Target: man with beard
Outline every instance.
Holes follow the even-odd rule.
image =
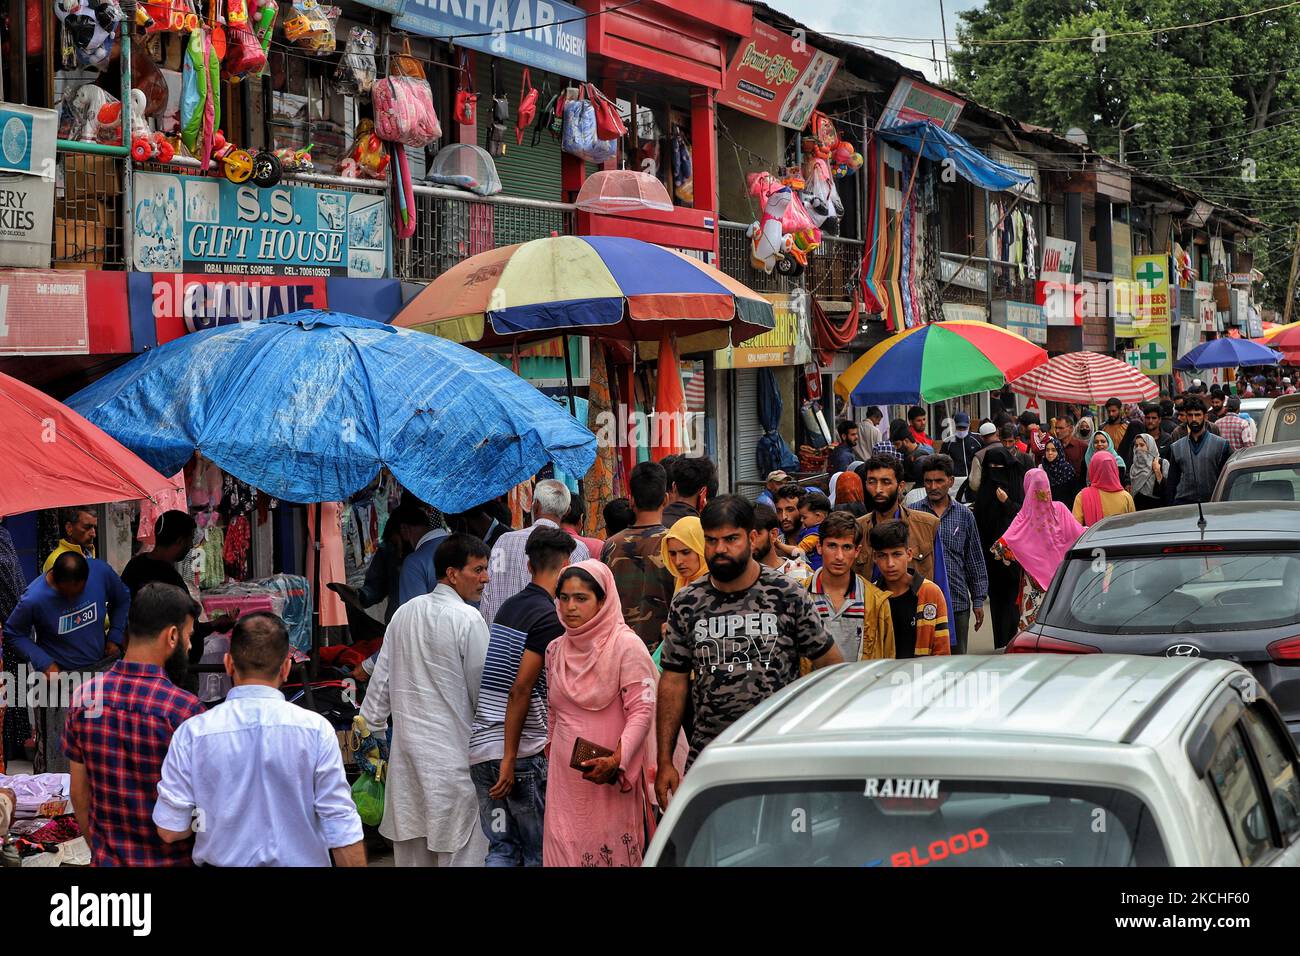
[[[865,464],[866,477],[865,488],[871,513],[857,519],[863,530],[862,544],[854,570],[869,581],[876,581],[879,575],[869,538],[871,529],[878,523],[899,518],[908,524],[914,566],[927,579],[937,584],[945,594],[946,606],[953,606],[949,594],[945,557],[940,531],[939,519],[927,512],[903,507],[901,486],[903,477],[902,463],[894,459],[874,457]]]
[[[35,671],[51,676],[62,671],[102,671],[122,654],[123,636],[131,599],[128,589],[108,564],[75,551],[63,551],[46,573],[32,581],[3,625],[6,648],[24,657]],[[65,701],[53,701],[36,708],[36,773],[67,771],[67,764],[58,745],[67,713]]]
[[[785,576],[754,560],[754,506],[738,495],[725,495],[710,501],[701,514],[708,573],[679,591],[670,608],[658,694],[656,732],[659,754],[655,784],[660,806],[666,808],[681,779],[672,762],[689,688],[695,708],[688,766],[709,743],[746,713],[800,676],[800,657],[808,657],[814,670],[843,661],[842,654],[824,628],[808,592]],[[688,678],[695,671],[693,688]]]
[[[953,417],[954,435],[952,439],[941,444],[940,452],[951,458],[953,463],[953,474],[958,477],[967,477],[970,473],[971,464],[974,457],[984,446],[979,437],[970,432],[970,416],[964,412],[957,412]]]
[[[780,522],[775,510],[765,505],[760,504],[754,506],[754,535],[753,556],[760,565],[787,575],[804,587],[811,579],[812,568],[804,561],[783,558],[775,546],[780,540]]]
[[[1131,426],[1125,415],[1123,403],[1117,398],[1113,397],[1107,400],[1105,407],[1106,421],[1101,429],[1109,436],[1118,455],[1126,463],[1131,464],[1134,442],[1138,429]]]
[[[1187,418],[1187,435],[1173,442],[1170,448],[1170,465],[1165,485],[1168,501],[1172,504],[1186,504],[1210,501],[1221,472],[1232,452],[1228,441],[1217,435],[1209,433],[1205,401],[1198,395],[1189,395],[1183,403]]]
[[[75,690],[61,743],[70,765],[71,797],[80,831],[89,841],[94,866],[183,866],[191,864],[192,843],[188,838],[170,844],[161,838],[152,819],[161,769],[174,732],[186,720],[204,711],[196,697],[178,686],[186,671],[197,606],[186,591],[171,585],[156,583],[144,586],[131,604],[126,624],[128,639],[124,658]]]
[[[1054,433],[1063,446],[1066,460],[1078,475],[1083,473],[1083,465],[1087,450],[1087,443],[1074,436],[1077,420],[1073,414],[1067,412],[1055,418]]]
[[[790,545],[797,544],[801,536],[802,527],[799,503],[805,491],[800,485],[791,482],[782,486],[776,493],[776,511],[779,521],[780,535],[779,540]]]
[[[985,602],[988,590],[987,571],[975,518],[971,510],[955,502],[951,493],[954,482],[952,461],[947,455],[934,455],[923,463],[922,470],[926,499],[913,504],[909,508],[930,514],[938,519],[952,603],[948,608],[951,613],[951,630],[956,653],[965,655],[972,610],[977,630],[983,625]]]
[[[1143,406],[1143,420],[1146,434],[1154,440],[1161,457],[1168,458],[1168,436],[1162,426],[1160,406],[1152,404]]]

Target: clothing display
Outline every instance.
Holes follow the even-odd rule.
[[[326,502],[316,506],[309,506],[307,510],[308,542],[306,577],[308,581],[316,581],[315,562],[318,554],[321,562],[319,577],[322,586],[319,601],[319,622],[322,627],[345,626],[347,622],[346,607],[337,593],[323,586],[329,582],[346,580],[341,522],[341,515],[345,506],[339,502]],[[317,537],[316,516],[319,511],[321,524],[320,547],[314,547]]]
[[[185,473],[183,469],[172,478],[175,488],[155,496],[155,499],[144,499],[140,501],[139,526],[136,537],[141,544],[141,550],[151,550],[154,546],[154,532],[156,521],[165,512],[174,510],[188,512],[189,506],[187,498]]]

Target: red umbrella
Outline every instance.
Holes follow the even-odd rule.
[[[1124,362],[1101,353],[1083,351],[1057,355],[1011,382],[1012,391],[1055,401],[1100,404],[1113,397],[1126,402],[1151,401],[1159,395],[1159,388],[1152,379]]]
[[[0,432],[3,436],[0,454],[0,515],[11,515],[39,509],[148,498],[175,486],[109,435],[57,400],[7,375],[0,373]]]

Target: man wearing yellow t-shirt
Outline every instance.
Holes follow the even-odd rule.
[[[97,514],[87,507],[75,507],[63,510],[60,516],[64,534],[58,545],[47,557],[42,568],[43,574],[48,572],[59,554],[69,551],[78,551],[87,558],[94,558],[97,533]]]

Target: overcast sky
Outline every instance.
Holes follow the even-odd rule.
[[[875,37],[908,37],[937,40],[943,36],[943,20],[940,15],[940,0],[765,0],[769,5],[821,32],[869,34]],[[930,43],[901,43],[878,39],[852,39],[851,41],[877,50],[914,69],[919,69],[932,79],[940,78],[931,59]],[[943,12],[946,19],[949,42],[955,44],[957,15],[961,11],[983,6],[983,0],[943,0]],[[939,60],[943,60],[942,43],[935,43],[934,47]]]

